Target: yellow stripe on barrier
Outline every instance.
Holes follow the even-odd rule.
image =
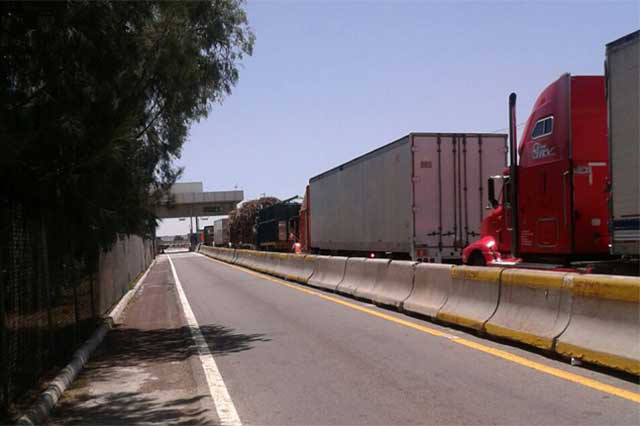
[[[461,267],[457,266],[451,269],[451,275],[453,279],[463,279],[477,281],[499,281],[501,269],[493,268],[479,268],[469,269],[466,267]]]
[[[501,278],[501,283],[505,285],[543,289],[559,289],[563,288],[563,279],[566,274],[567,273],[543,271],[531,271],[520,269],[507,269],[503,271]]]
[[[640,303],[640,278],[633,277],[594,275],[590,274],[588,275],[578,275],[574,277],[572,290],[573,294],[586,297]]]
[[[436,316],[437,319],[443,322],[459,325],[465,327],[472,328],[477,330],[481,330],[484,322],[479,321],[449,313],[439,312]]]
[[[553,340],[545,337],[540,336],[495,325],[488,323],[484,325],[484,326],[487,333],[494,336],[502,337],[517,341],[546,350],[550,350],[553,345]]]
[[[574,356],[585,361],[626,371],[636,375],[640,375],[640,362],[630,359],[614,355],[591,350],[566,343],[558,342],[556,346],[557,351],[567,356]]]

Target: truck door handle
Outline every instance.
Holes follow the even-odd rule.
[[[563,216],[564,226],[568,225],[567,224],[567,185],[566,178],[569,174],[570,172],[569,171],[565,171],[562,175],[562,193],[563,201],[562,199],[563,212]]]

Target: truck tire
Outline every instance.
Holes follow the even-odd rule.
[[[474,251],[471,255],[467,261],[467,265],[472,266],[486,266],[486,261],[483,255],[478,251]]]

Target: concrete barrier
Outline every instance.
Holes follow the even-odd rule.
[[[359,297],[366,299],[371,300],[369,296],[376,282],[378,274],[381,270],[387,266],[390,260],[386,259],[349,258],[348,258],[344,278],[335,291],[342,294]],[[356,295],[357,290],[360,289],[360,294]]]
[[[197,251],[205,254],[211,257],[215,257],[213,255],[214,252],[212,247],[201,245]]]
[[[289,271],[291,268],[290,262],[288,258],[289,254],[285,253],[277,253],[278,257],[277,266],[274,275],[275,275],[283,279],[286,279]]]
[[[243,254],[242,266],[249,269],[254,269],[253,267],[255,263],[254,261],[255,257],[254,255],[254,251],[250,250],[246,250]]]
[[[426,263],[419,263],[415,268],[413,289],[410,296],[403,302],[402,307],[403,311],[427,316],[431,318],[435,318],[439,310],[443,307],[452,291],[452,271],[453,265]]]
[[[289,280],[303,283],[307,283],[314,270],[316,256],[306,255],[288,254],[282,261],[282,265],[287,280]]]
[[[414,271],[416,263],[411,261],[397,261],[393,260],[388,265],[381,273],[372,294],[372,299],[376,304],[401,308],[402,304],[410,295],[412,291],[414,278]]]
[[[501,273],[500,301],[495,313],[484,326],[486,332],[491,335],[505,338],[548,350],[552,349],[556,339],[566,328],[569,323],[571,306],[570,274],[559,272],[519,269],[506,269]]]
[[[218,260],[225,261],[223,262],[231,263],[235,255],[235,250],[226,248],[216,247],[210,247],[208,248],[212,253],[212,257]]]
[[[329,290],[336,291],[337,287],[344,280],[346,266],[348,258],[347,257],[329,256],[315,256],[315,268],[307,283],[312,286]]]
[[[245,266],[246,256],[245,254],[247,250],[241,249],[237,249],[232,263],[239,266]]]
[[[303,265],[304,257],[303,255],[290,254],[284,254],[284,253],[280,255],[280,260],[279,267],[276,272],[278,276],[285,279],[289,279],[298,273],[297,272],[302,270]]]
[[[236,253],[237,253],[235,261],[235,264],[242,266],[246,268],[250,268],[251,260],[251,255],[252,251],[250,250],[237,250]]]
[[[358,280],[356,288],[353,294],[354,297],[368,301],[373,301],[376,292],[376,288],[381,281],[391,261],[390,259],[374,259],[368,258],[364,264],[364,275]]]
[[[199,251],[207,255],[208,256],[218,260],[226,261],[227,255],[226,251],[227,249],[220,248],[201,245],[199,249]]]
[[[253,270],[259,270],[259,257],[258,257],[260,252],[256,251],[249,251],[247,254],[247,259],[246,263],[247,267]]]
[[[268,253],[264,252],[260,252],[256,251],[255,253],[254,251],[254,269],[259,272],[263,273],[267,273],[268,268],[269,266],[268,261],[269,263]]]
[[[571,317],[568,328],[558,337],[555,349],[557,353],[589,362],[640,375],[640,277],[607,276],[586,274],[574,276],[571,290],[573,295]]]
[[[214,248],[218,251],[217,252],[218,259],[228,263],[233,263],[233,262],[235,255],[235,251],[234,249],[222,248]]]
[[[279,262],[279,254],[271,252],[266,252],[264,259],[263,257],[264,272],[268,274],[274,275]]]
[[[502,268],[462,266],[455,266],[451,269],[452,283],[452,292],[443,306],[436,315],[437,320],[475,329],[482,330],[484,325],[495,312],[497,308],[499,299],[500,279]]]
[[[279,253],[271,252],[267,252],[263,264],[265,269],[264,272],[275,276],[284,277],[281,273],[280,267],[281,257],[282,255]]]
[[[301,275],[297,281],[307,284],[314,272],[317,264],[317,260],[318,256],[312,255],[306,255],[304,261],[303,269]]]
[[[367,258],[348,258],[346,264],[343,280],[337,285],[336,292],[341,294],[350,295],[354,294],[359,282],[364,275],[364,264]]]
[[[220,251],[222,250],[214,247],[209,247],[211,248],[207,248],[211,254],[212,257],[219,260],[221,259],[223,253]]]

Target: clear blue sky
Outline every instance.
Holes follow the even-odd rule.
[[[507,128],[507,96],[514,90],[518,95],[518,122],[524,122],[539,91],[563,73],[603,75],[604,44],[640,28],[639,1],[561,2],[307,1],[249,1],[246,7],[250,24],[257,37],[253,56],[243,60],[238,84],[223,104],[215,106],[207,119],[193,126],[178,164],[186,168],[181,181],[203,181],[206,191],[243,189],[247,200],[264,194],[284,198],[303,193],[309,178],[413,131],[490,132]],[[188,232],[187,222],[167,220],[158,228],[159,235]]]

